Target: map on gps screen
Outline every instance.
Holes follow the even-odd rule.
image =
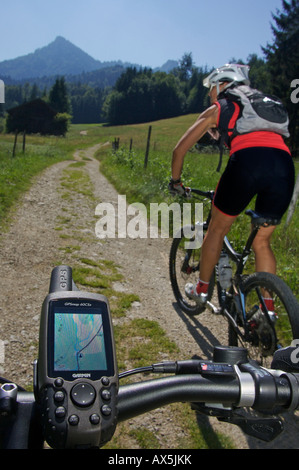
[[[102,315],[83,314],[55,313],[55,336],[54,371],[82,371],[103,370],[107,369],[103,328]]]

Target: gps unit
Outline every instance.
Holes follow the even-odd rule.
[[[113,331],[108,302],[105,296],[78,291],[69,278],[72,274],[70,268],[61,266],[53,270],[49,296],[44,301],[41,314],[39,352],[35,375],[35,394],[41,408],[42,426],[45,440],[52,448],[93,448],[102,447],[114,434],[117,418],[118,375]],[[61,284],[61,275],[68,280]],[[52,287],[58,291],[51,292]],[[70,287],[74,290],[64,290]]]

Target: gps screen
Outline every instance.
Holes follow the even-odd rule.
[[[56,311],[54,315],[54,372],[69,371],[78,371],[76,372],[107,370],[107,363],[104,334],[103,319],[102,314],[80,313],[68,313]]]
[[[104,376],[111,377],[115,374],[116,368],[115,349],[112,325],[108,303],[97,299],[65,297],[67,298],[51,300],[48,306],[47,351],[47,371],[48,377],[59,377],[71,381],[84,377],[93,380],[98,380]]]

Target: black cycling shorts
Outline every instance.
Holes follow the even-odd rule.
[[[236,216],[246,209],[252,199],[256,196],[255,211],[264,217],[281,218],[289,206],[293,194],[295,179],[295,173],[294,166],[291,155],[286,151],[274,148],[262,147],[253,147],[238,151],[231,156],[217,187],[214,199],[214,205],[223,213],[230,216]]]

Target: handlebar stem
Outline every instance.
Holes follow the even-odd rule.
[[[17,395],[15,411],[0,418],[0,448],[9,449],[39,449],[43,448],[44,442],[40,422],[40,415],[37,404],[36,405],[34,394],[29,392],[21,392],[19,391]]]

